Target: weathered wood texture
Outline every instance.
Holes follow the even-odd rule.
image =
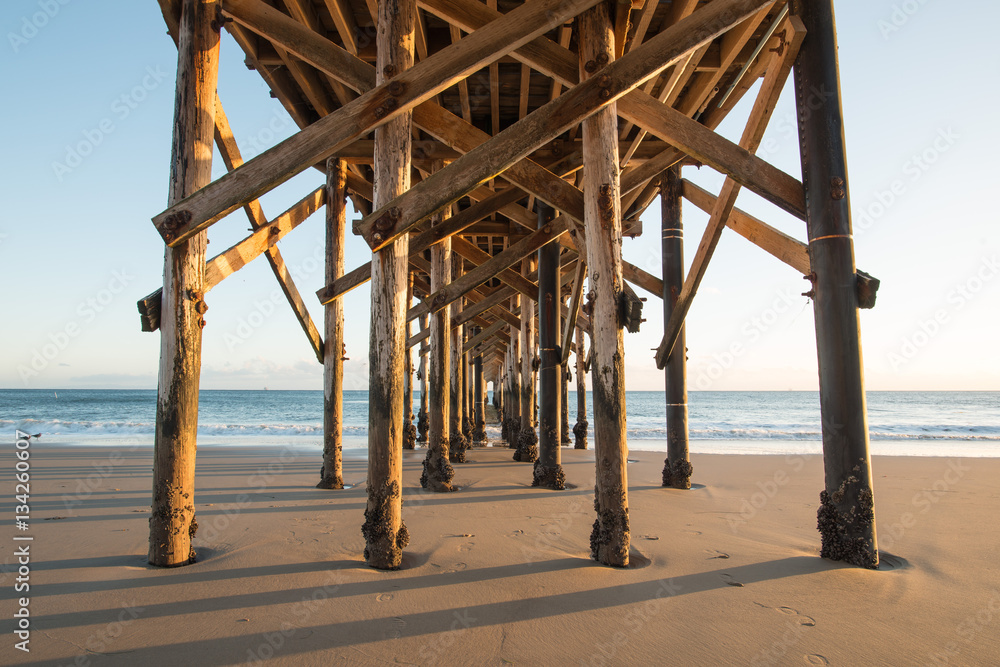
[[[690,489],[692,469],[690,462],[688,438],[688,407],[687,403],[685,330],[682,325],[673,350],[668,357],[665,369],[667,452],[662,475],[662,486],[680,489]],[[662,252],[662,291],[664,323],[668,323],[682,288],[684,279],[683,234],[682,205],[681,201],[682,185],[679,167],[673,167],[663,174],[660,185]]]
[[[403,425],[403,449],[415,449],[417,438],[417,428],[413,421],[413,371],[411,347],[408,342],[411,334],[411,322],[407,317],[404,327],[404,337],[406,341],[403,364],[404,368]],[[414,273],[408,273],[405,309],[408,312],[412,302],[414,282]]]
[[[801,19],[808,32],[801,48],[794,75],[799,128],[800,152],[806,194],[809,253],[814,279],[814,315],[817,341],[825,478],[818,518],[822,541],[821,556],[873,569],[879,565],[863,371],[848,182],[833,5],[831,0],[795,1],[792,14]],[[827,91],[823,106],[817,110],[808,103],[815,90]]]
[[[401,515],[402,475],[403,364],[405,351],[406,287],[408,273],[409,239],[404,235],[372,257],[369,362],[369,406],[368,499],[362,531],[366,541],[365,558],[369,566],[379,569],[398,569],[409,537]],[[394,116],[375,130],[374,203],[379,206],[409,189],[412,132],[409,112]],[[414,0],[383,0],[378,5],[377,56],[377,73],[380,85],[409,70],[413,62],[413,35],[416,9]]]
[[[166,248],[161,311],[161,339],[156,421],[154,434],[153,481],[148,560],[151,565],[163,567],[183,566],[194,561],[195,555],[191,542],[197,527],[194,503],[194,486],[203,319],[207,307],[204,292],[206,235],[196,233],[182,243]],[[171,165],[168,203],[172,205],[210,182],[215,124],[214,118],[218,70],[219,36],[212,25],[218,6],[213,0],[183,0],[178,31],[178,58]]]
[[[592,353],[596,475],[595,506],[597,514],[591,537],[591,556],[605,565],[624,567],[628,566],[630,540],[627,489],[627,456],[623,335],[619,315],[619,302],[622,292],[620,195],[616,105],[612,104],[583,121],[584,162],[585,230],[590,243],[586,243],[590,290],[593,294]],[[600,78],[600,72],[591,63],[614,60],[614,47],[611,20],[606,5],[599,5],[579,16],[580,56],[581,78]]]
[[[450,463],[449,433],[450,421],[450,367],[451,361],[450,306],[446,306],[430,314],[430,347],[428,361],[429,423],[428,442],[421,482],[422,486],[433,491],[450,491],[454,472]],[[451,282],[452,255],[451,250],[451,239],[447,238],[431,247],[431,290],[436,291]],[[444,224],[448,209],[432,217],[432,227]]]
[[[536,303],[531,299],[522,296],[520,316],[520,338],[521,344],[519,364],[520,380],[520,403],[521,407],[520,426],[517,443],[517,449],[513,456],[515,461],[534,462],[538,457],[537,443],[538,437],[535,428],[535,409],[536,401],[534,377],[535,373],[534,366],[536,344],[535,313]],[[528,276],[532,270],[533,258],[522,259],[522,276]]]
[[[469,444],[465,436],[463,428],[464,412],[464,403],[463,399],[465,370],[464,365],[463,337],[464,325],[451,326],[451,337],[450,350],[451,356],[449,400],[450,404],[449,435],[450,439],[449,448],[450,461],[460,463],[465,462],[465,454]],[[458,282],[464,274],[464,262],[462,258],[453,253],[452,279]],[[463,299],[459,298],[454,301],[452,307],[456,315],[461,313]]]
[[[343,489],[342,455],[343,417],[343,382],[345,341],[343,302],[338,300],[325,306],[324,311],[325,328],[324,363],[323,460],[317,488],[330,489]],[[328,284],[343,276],[346,221],[346,164],[336,158],[327,161],[327,182],[325,191],[326,213],[326,244],[325,277]]]
[[[584,353],[585,335],[582,330],[576,329],[576,352],[575,356],[577,400],[577,420],[573,428],[575,449],[587,449],[588,433],[587,405],[586,358]]]

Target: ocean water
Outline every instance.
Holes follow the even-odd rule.
[[[873,453],[932,456],[1000,456],[1000,392],[868,392],[869,427]],[[821,437],[818,393],[812,392],[691,392],[689,396],[689,422],[692,451],[707,453],[819,453]],[[0,437],[13,441],[15,428],[43,435],[41,443],[95,444],[152,443],[156,396],[155,390],[30,390],[0,389]],[[210,390],[201,392],[199,443],[213,445],[282,444],[320,448],[322,437],[322,391],[268,391]],[[662,450],[666,436],[663,392],[627,392],[627,425],[631,449]],[[344,395],[344,448],[362,450],[366,447],[368,395],[366,391],[347,391]],[[577,410],[575,391],[569,392],[570,427],[574,424]],[[499,438],[499,427],[488,428],[493,439]],[[419,392],[415,392],[414,405],[419,408]]]

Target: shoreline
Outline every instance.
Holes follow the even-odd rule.
[[[875,462],[876,510],[884,568],[874,572],[820,559],[816,515],[823,476],[821,457],[693,455],[696,488],[683,492],[660,487],[660,453],[633,451],[628,469],[633,565],[623,571],[599,566],[589,559],[594,467],[592,451],[562,450],[569,490],[556,492],[530,487],[531,465],[513,463],[506,448],[472,449],[467,464],[456,464],[457,493],[432,494],[418,488],[423,450],[404,452],[404,517],[411,536],[402,571],[378,572],[363,565],[360,527],[366,500],[364,458],[345,457],[343,491],[318,491],[319,458],[278,447],[208,447],[199,454],[195,501],[199,517],[198,563],[171,570],[152,569],[146,563],[151,449],[32,446],[31,654],[3,647],[6,664],[209,665],[256,664],[269,658],[277,665],[382,664],[500,665],[661,663],[712,664],[881,664],[988,663],[1000,652],[1000,573],[991,566],[1000,529],[992,519],[1000,460],[879,456]],[[0,541],[4,590],[12,596],[11,540]],[[10,485],[15,458],[8,448],[0,456],[0,478]],[[13,645],[12,619],[7,615],[0,627]],[[12,499],[2,499],[0,513],[13,515]]]

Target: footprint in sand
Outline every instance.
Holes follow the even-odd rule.
[[[716,550],[705,550],[706,553],[713,554],[707,559],[729,559],[730,555],[724,552]]]
[[[455,563],[448,568],[442,571],[444,573],[453,573],[465,570],[468,567],[466,563],[462,562],[457,562],[459,563]]]
[[[818,654],[810,654],[805,656],[804,656],[806,663],[813,665],[828,665],[830,661],[823,656]]]
[[[467,552],[472,550],[476,543],[472,542],[467,542],[469,543],[462,544],[459,548],[460,551],[464,551]]]
[[[719,576],[725,584],[736,587],[744,587],[743,583],[735,581],[731,575],[727,573],[724,573]]]
[[[793,608],[787,606],[773,607],[754,602],[759,606],[764,608],[773,609],[782,614],[796,617],[795,620],[800,626],[807,627],[815,627],[816,623],[815,619],[798,611]],[[825,662],[814,663],[815,664],[829,664]]]
[[[397,639],[402,636],[402,631],[405,627],[406,623],[404,619],[397,617],[393,617],[389,623],[389,629],[385,634],[386,638]]]
[[[386,602],[390,601],[394,598],[393,594],[389,593],[382,593],[376,596],[376,600],[380,602]]]

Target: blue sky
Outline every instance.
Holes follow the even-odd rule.
[[[4,268],[1,387],[155,387],[160,335],[140,333],[135,301],[161,284],[163,246],[150,220],[166,203],[176,53],[155,2],[7,1],[0,7],[0,61],[7,92],[2,112],[0,259]],[[843,94],[858,267],[882,279],[876,309],[861,312],[862,334],[868,389],[1000,389],[1000,352],[994,342],[1000,325],[1000,235],[991,179],[998,142],[996,72],[1000,71],[1000,54],[991,45],[1000,5],[986,0],[902,2],[842,0],[837,3]],[[814,319],[801,276],[727,229],[688,317],[690,389],[816,389]],[[226,280],[209,294],[203,356],[202,388],[321,388],[321,368],[261,259]],[[296,129],[258,76],[244,67],[242,53],[228,36],[223,40],[219,92],[246,158],[260,152]],[[323,319],[313,293],[322,283],[322,217],[320,213],[279,243],[317,324]],[[662,329],[662,303],[650,297],[641,333],[626,335],[628,389],[662,389],[663,379],[652,360]],[[758,153],[792,175],[800,176],[790,82]],[[367,287],[346,296],[348,340],[347,389],[367,386]],[[626,259],[659,273],[658,203],[643,216],[648,235],[623,244]],[[320,173],[303,173],[261,200],[271,218],[322,182]],[[802,240],[805,226],[750,193],[743,193],[737,205]],[[210,255],[243,238],[249,225],[240,213],[210,229]],[[707,218],[688,204],[684,212],[689,259],[693,254]],[[723,178],[708,168],[685,168],[685,176],[717,193]],[[719,131],[736,140],[749,108],[749,96]],[[352,236],[346,255],[349,268],[368,260],[368,247]]]

